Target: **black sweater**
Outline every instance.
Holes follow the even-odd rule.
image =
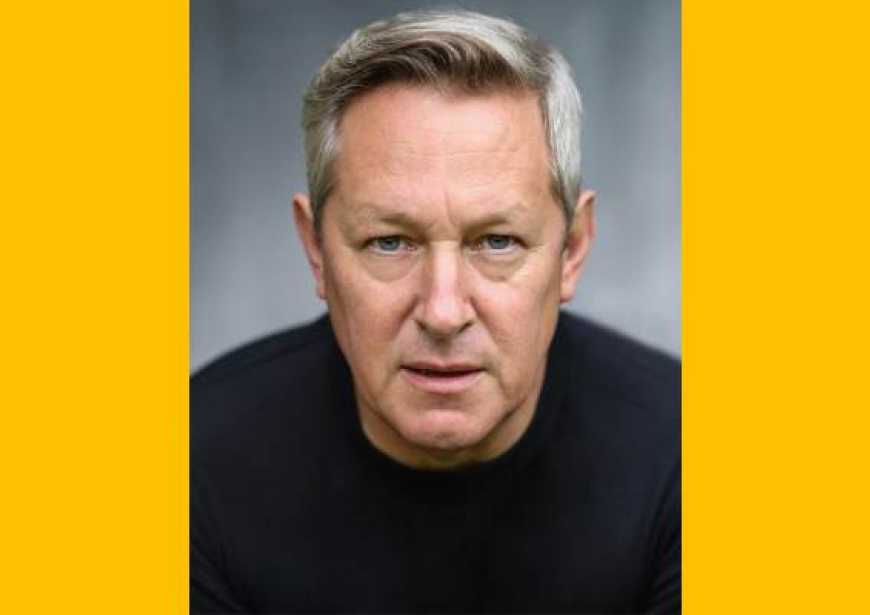
[[[225,356],[196,374],[191,381],[191,607],[193,612],[315,613],[320,612],[484,612],[675,613],[680,611],[680,368],[676,361],[586,321],[562,313],[549,355],[547,373],[533,422],[518,443],[494,461],[455,471],[417,471],[391,460],[368,443],[358,422],[350,373],[326,319],[261,340]]]

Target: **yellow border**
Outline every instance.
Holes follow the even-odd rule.
[[[0,38],[2,71],[3,173],[0,260],[2,267],[2,443],[0,447],[3,499],[0,544],[3,588],[0,609],[5,613],[172,614],[187,611],[187,14],[186,1],[4,3]]]
[[[7,3],[1,23],[3,171],[0,241],[3,332],[1,410],[3,612],[12,613],[184,613],[187,605],[186,477],[187,271],[187,3],[162,0],[134,3],[108,1]],[[862,2],[691,2],[684,7],[684,298],[685,604],[687,613],[837,613],[863,610],[869,551],[867,485],[868,380],[867,215],[867,10]]]
[[[866,2],[686,2],[683,9],[684,299],[684,602],[685,613],[848,613],[865,611],[868,573],[868,394],[868,310],[866,147],[868,142],[867,57],[868,24]]]

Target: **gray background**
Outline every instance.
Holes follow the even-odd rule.
[[[320,315],[325,307],[315,296],[313,283],[292,223],[290,195],[306,189],[299,122],[301,93],[320,64],[354,28],[405,9],[447,5],[423,1],[275,0],[192,0],[190,16],[190,280],[190,361],[192,371],[223,352],[252,338]],[[450,4],[514,19],[561,49],[573,67],[584,100],[583,155],[585,185],[597,191],[598,236],[571,309],[675,354],[680,354],[680,134],[679,3],[671,0],[478,1]]]

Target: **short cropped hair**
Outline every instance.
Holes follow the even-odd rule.
[[[527,91],[537,94],[549,150],[552,193],[563,209],[566,221],[570,224],[580,190],[580,146],[581,98],[566,60],[556,49],[547,45],[513,22],[465,10],[406,12],[356,30],[321,67],[304,95],[303,122],[308,186],[315,225],[319,230],[323,208],[334,185],[333,165],[340,148],[339,128],[343,113],[353,99],[381,85],[401,83],[433,87],[441,91],[474,94],[506,90]]]

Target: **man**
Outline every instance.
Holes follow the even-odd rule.
[[[558,310],[573,294],[594,234],[593,193],[580,190],[579,96],[563,57],[512,23],[466,11],[404,14],[356,31],[323,66],[306,93],[303,119],[310,195],[294,196],[295,221],[329,318],[254,343],[219,360],[195,376],[191,386],[191,605],[194,612],[680,612],[679,365],[662,355]]]

